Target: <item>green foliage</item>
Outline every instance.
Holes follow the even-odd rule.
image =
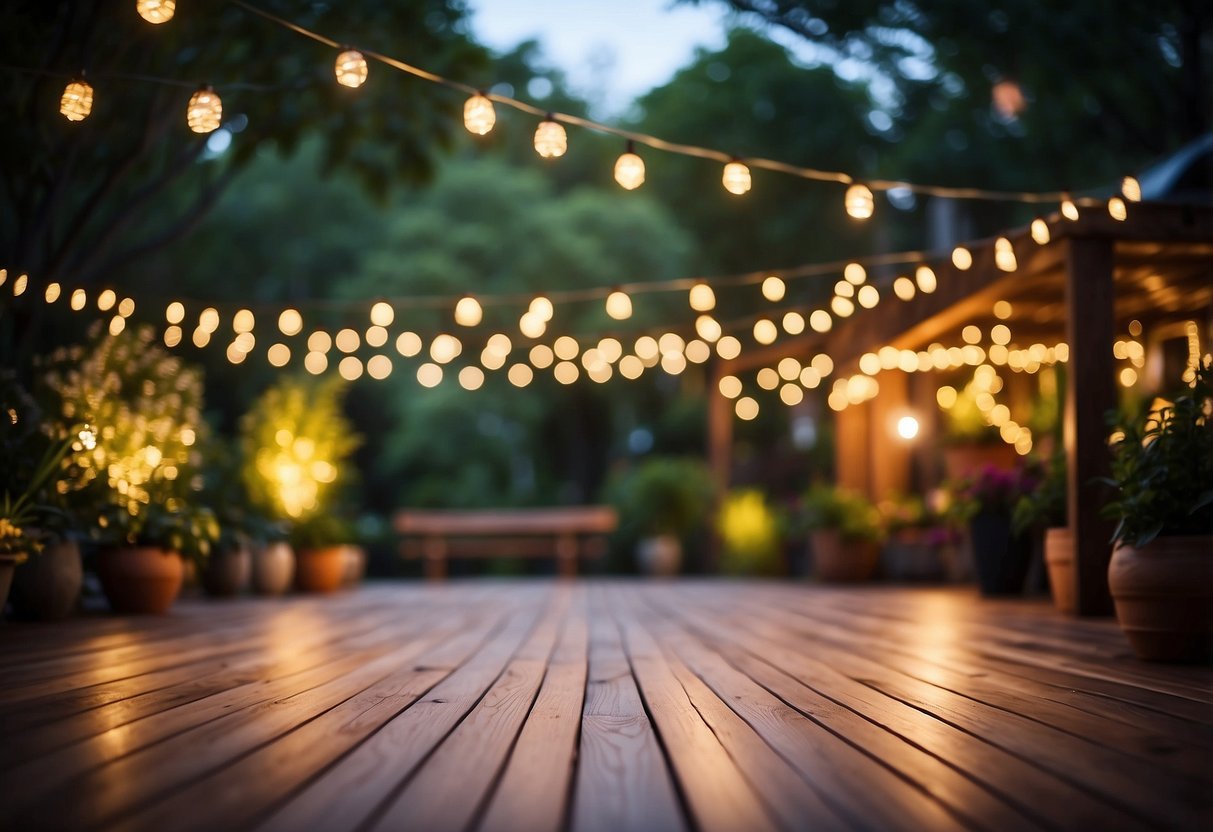
[[[801,501],[800,514],[803,527],[808,530],[837,530],[844,540],[865,541],[880,541],[884,535],[880,512],[865,496],[840,487],[816,484],[807,491]]]
[[[252,505],[259,511],[276,520],[293,522],[303,520],[330,507],[337,490],[351,475],[346,465],[349,456],[360,442],[341,408],[345,383],[335,375],[319,380],[300,376],[286,376],[263,394],[241,420],[241,449],[244,459],[242,477]]]
[[[1065,454],[1059,451],[1050,459],[1045,467],[1044,476],[1033,490],[1021,497],[1014,506],[1012,517],[1013,530],[1017,534],[1022,534],[1032,529],[1040,529],[1064,526],[1067,520],[1067,469]]]
[[[291,545],[296,549],[315,549],[354,543],[355,533],[352,524],[332,513],[320,511],[309,515],[292,526],[289,538]]]
[[[607,499],[618,509],[621,525],[637,532],[637,536],[671,535],[686,538],[703,524],[711,507],[714,491],[711,473],[703,462],[695,458],[650,457],[614,476],[607,486]]]
[[[170,505],[150,507],[143,514],[137,532],[131,532],[124,508],[112,505],[104,506],[101,516],[103,533],[99,539],[103,544],[114,546],[134,545],[155,547],[174,552],[200,563],[208,558],[220,540],[221,529],[214,512],[207,507],[189,503],[175,502]],[[125,536],[118,536],[114,531],[123,528],[124,524],[128,527]]]
[[[1191,387],[1182,389],[1174,398],[1173,404],[1151,411],[1145,418],[1123,426],[1123,439],[1112,444],[1111,477],[1107,481],[1115,490],[1114,498],[1104,507],[1106,515],[1119,521],[1112,542],[1141,547],[1160,535],[1213,535],[1213,363],[1207,360],[1197,370]]]
[[[723,574],[745,575],[779,575],[784,569],[781,553],[780,519],[777,513],[768,503],[762,492],[756,489],[739,489],[730,492],[723,501],[716,519],[716,528],[722,543],[720,570]]]

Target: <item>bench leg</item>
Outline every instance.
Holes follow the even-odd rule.
[[[557,538],[556,547],[558,574],[563,578],[575,578],[577,570],[578,544],[575,535],[562,535]]]
[[[432,537],[426,539],[423,545],[426,579],[432,581],[439,581],[444,580],[447,574],[446,560],[447,548],[443,539]]]

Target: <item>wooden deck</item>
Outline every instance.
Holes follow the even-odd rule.
[[[1213,671],[1137,663],[1113,623],[1065,620],[1040,602],[979,602],[970,591],[701,582],[647,583],[464,582],[447,585],[385,584],[330,598],[179,603],[169,618],[89,618],[48,625],[9,623],[0,627],[0,828],[18,830],[541,830],[986,829],[1209,829],[1213,820]]]

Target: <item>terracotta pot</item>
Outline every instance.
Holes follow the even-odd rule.
[[[1119,546],[1113,553],[1109,568],[1109,584],[1119,622],[1135,652],[1142,659],[1156,661],[1189,662],[1213,660],[1213,536],[1159,537],[1143,547]]]
[[[252,555],[246,546],[214,552],[201,570],[201,584],[208,594],[215,597],[231,597],[242,591],[248,584],[252,567]]]
[[[356,545],[349,545],[344,547],[345,551],[345,561],[342,584],[349,587],[355,586],[363,580],[366,570],[367,556],[364,548]]]
[[[269,543],[254,550],[252,554],[252,585],[254,592],[264,595],[281,595],[291,587],[295,572],[295,554],[288,543],[281,541]]]
[[[1074,538],[1068,527],[1054,527],[1046,530],[1044,541],[1044,552],[1051,595],[1056,609],[1064,614],[1074,614],[1076,607],[1076,594],[1074,548]]]
[[[121,613],[160,614],[167,612],[181,590],[184,580],[184,562],[179,554],[156,547],[144,546],[108,549],[99,554],[97,569],[102,587],[113,611]]]
[[[990,596],[1022,594],[1030,561],[1031,543],[1029,537],[1013,535],[1009,513],[983,512],[970,518],[969,527],[975,569],[981,594]]]
[[[345,568],[345,547],[341,545],[301,549],[296,554],[296,569],[295,580],[296,588],[303,592],[330,593],[340,588]]]
[[[59,540],[45,546],[42,551],[31,557],[14,575],[12,598],[14,610],[22,617],[43,620],[59,620],[67,617],[75,610],[83,584],[83,568],[78,542],[71,540]]]
[[[879,545],[872,541],[844,539],[837,530],[817,530],[810,533],[810,544],[812,549],[814,574],[822,581],[843,582],[867,581],[873,577],[879,560]]]
[[[946,446],[943,450],[946,478],[950,480],[956,480],[990,466],[1003,470],[1013,470],[1019,461],[1013,446],[1001,442],[997,444],[979,444]]]
[[[642,573],[652,576],[670,576],[677,575],[680,569],[683,554],[681,541],[677,536],[666,534],[643,538],[637,545],[636,555],[637,563]]]

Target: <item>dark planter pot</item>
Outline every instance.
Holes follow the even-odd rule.
[[[968,522],[974,558],[974,565],[981,593],[987,596],[1022,594],[1030,561],[1031,549],[1030,540],[1026,537],[1013,535],[1009,513],[979,512]]]
[[[1114,552],[1109,567],[1109,587],[1114,601],[1117,618],[1136,654],[1144,660],[1172,662],[1208,662],[1213,660],[1213,537],[1205,536],[1159,537],[1142,547],[1119,546]]]
[[[300,548],[296,553],[295,583],[297,589],[303,592],[320,593],[330,593],[338,590],[341,586],[346,564],[345,547],[341,545],[313,548]]]
[[[157,547],[130,547],[104,550],[100,554],[97,566],[98,577],[112,609],[117,613],[165,614],[179,594],[183,584],[185,571],[183,559],[178,553],[164,550]]]
[[[201,582],[205,592],[214,597],[230,597],[238,594],[248,585],[252,568],[252,557],[248,548],[242,547],[215,552],[201,570]]]
[[[32,556],[14,575],[11,599],[14,610],[20,617],[41,620],[59,620],[67,617],[76,609],[83,583],[83,568],[79,546],[75,541],[63,540],[45,546],[42,551]]]
[[[939,547],[930,541],[927,534],[919,529],[905,529],[893,534],[886,543],[881,553],[881,571],[884,578],[897,581],[927,581],[938,580],[943,577],[944,569]]]
[[[830,582],[857,582],[870,580],[874,575],[878,564],[880,551],[877,543],[865,540],[847,540],[836,530],[818,530],[809,533],[814,573],[819,580]]]

